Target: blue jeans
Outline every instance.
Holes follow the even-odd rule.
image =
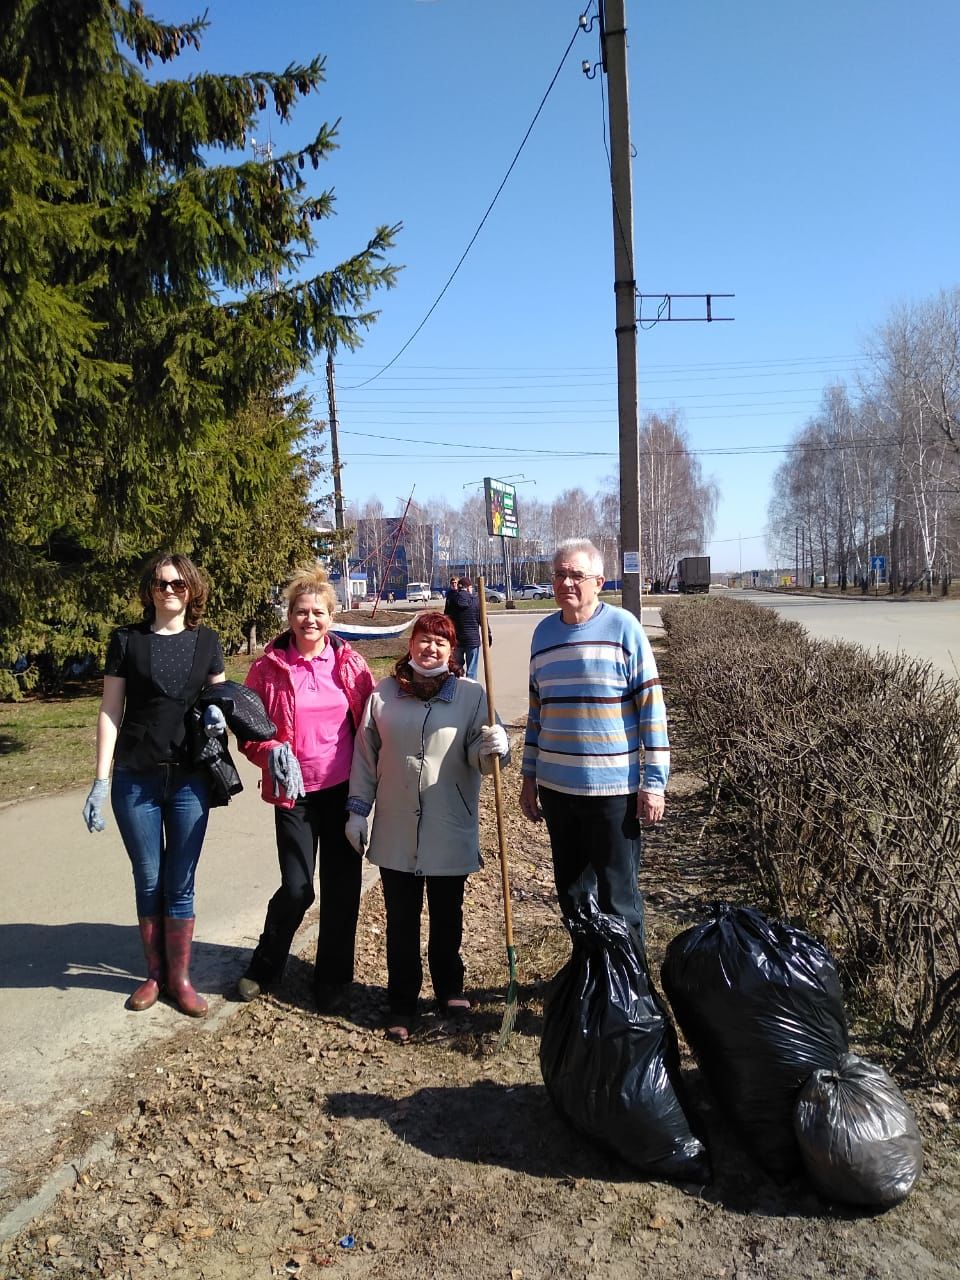
[[[642,848],[642,827],[636,815],[637,793],[609,796],[576,796],[540,786],[538,796],[550,838],[559,905],[565,918],[569,918],[587,897],[596,898],[601,911],[624,918],[635,930],[641,943],[645,943],[643,904],[638,882]]]
[[[195,873],[206,829],[209,811],[209,790],[205,774],[189,770],[173,764],[164,764],[149,772],[137,772],[119,767],[114,768],[111,796],[112,809],[133,870],[138,917],[165,916],[181,919],[193,918]]]
[[[475,680],[477,676],[480,647],[476,646],[474,647],[463,647],[461,651],[463,655],[464,674],[468,677]]]

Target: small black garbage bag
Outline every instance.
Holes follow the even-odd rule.
[[[853,1054],[845,1054],[834,1070],[818,1069],[799,1091],[794,1111],[794,1128],[806,1171],[818,1192],[828,1200],[854,1204],[888,1207],[907,1198],[922,1169],[922,1141],[912,1110],[895,1082],[882,1067]]]
[[[573,942],[573,955],[552,981],[545,1002],[540,1064],[546,1088],[558,1110],[575,1128],[650,1177],[705,1183],[711,1175],[705,1146],[693,1132],[678,1095],[682,1087],[676,1034],[665,1009],[652,987],[643,951],[632,929],[622,918],[602,913],[591,898],[568,924]]]
[[[668,946],[661,973],[664,989],[678,1023],[713,1090],[726,1108],[729,1121],[762,1166],[776,1178],[786,1179],[801,1171],[800,1152],[793,1132],[793,1110],[799,1088],[818,1068],[835,1069],[848,1044],[841,988],[836,968],[827,948],[804,931],[770,919],[752,908],[717,904],[710,918],[674,938]]]

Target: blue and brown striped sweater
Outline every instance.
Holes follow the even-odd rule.
[[[602,602],[589,620],[576,624],[565,624],[559,611],[538,624],[531,643],[530,698],[522,770],[524,777],[535,778],[538,784],[564,793],[580,795],[617,795],[642,789],[661,793],[667,785],[670,761],[666,714],[656,662],[644,631],[631,613]]]

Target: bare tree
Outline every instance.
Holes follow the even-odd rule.
[[[642,423],[639,440],[640,462],[641,556],[643,572],[663,584],[670,582],[680,557],[701,552],[711,537],[719,493],[716,484],[703,478],[699,462],[690,451],[679,413],[675,410],[665,415],[649,415]]]

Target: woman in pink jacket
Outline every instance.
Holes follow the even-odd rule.
[[[342,1007],[353,977],[356,926],[360,906],[362,864],[343,833],[355,734],[375,680],[362,656],[329,630],[338,600],[325,572],[318,567],[298,571],[285,589],[289,629],[277,637],[251,667],[246,682],[259,695],[277,728],[276,740],[240,743],[243,754],[263,769],[261,795],[274,806],[281,885],[270,900],[260,940],[237,990],[241,1000],[255,1000],[264,986],[281,980],[293,937],[314,898],[314,871],[318,870],[320,909],[314,984],[315,1003],[322,1012]]]

